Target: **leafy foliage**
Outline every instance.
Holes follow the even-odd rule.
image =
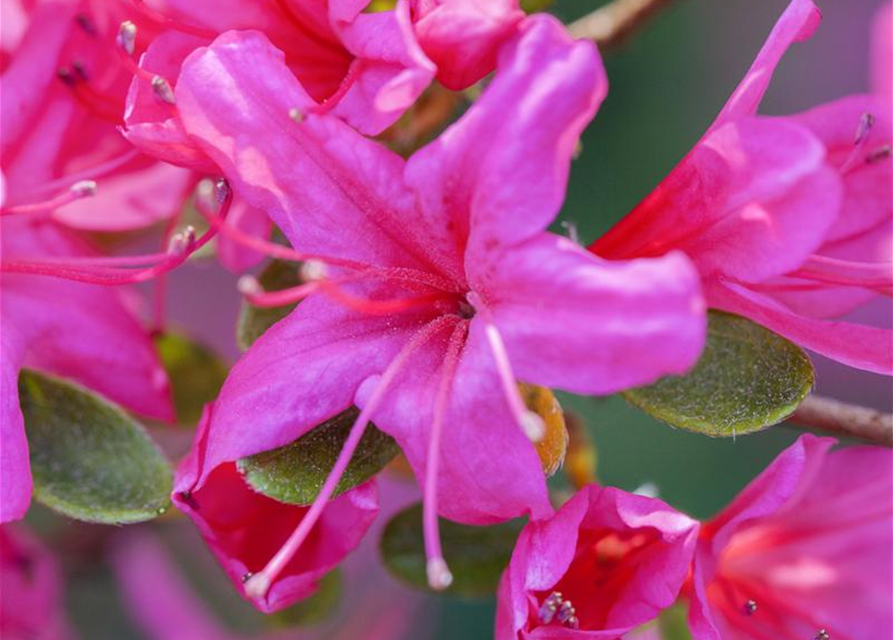
[[[201,417],[203,406],[216,398],[228,374],[229,367],[208,348],[181,335],[173,333],[167,333],[155,338],[155,345],[170,380],[178,421],[186,425],[195,425]]]

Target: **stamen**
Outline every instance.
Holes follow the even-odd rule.
[[[546,625],[550,624],[553,620],[558,609],[563,602],[563,598],[561,592],[552,592],[546,599],[539,608],[537,616],[542,623]]]
[[[75,16],[75,20],[82,30],[86,33],[91,36],[97,36],[97,31],[95,26],[88,15],[84,13],[79,13]]]
[[[91,180],[84,180],[76,183],[69,188],[66,192],[48,200],[41,202],[18,206],[0,210],[0,216],[20,214],[29,214],[50,213],[61,207],[77,200],[95,195],[97,187],[96,182]]]
[[[467,320],[458,322],[452,333],[444,359],[443,368],[435,402],[432,424],[426,460],[423,507],[423,528],[425,549],[427,560],[426,566],[428,582],[431,588],[437,590],[444,590],[452,584],[453,577],[443,557],[439,532],[438,511],[438,496],[437,485],[443,423],[447,402],[458,364],[460,351],[465,339],[469,324]]]
[[[257,279],[249,275],[240,277],[237,286],[239,291],[252,305],[263,308],[279,307],[297,303],[320,289],[320,282],[307,283],[282,290],[266,292],[262,288]]]
[[[866,156],[865,161],[868,164],[873,164],[890,157],[893,152],[893,148],[891,145],[887,144],[870,151]]]
[[[859,146],[868,138],[875,122],[875,118],[873,114],[867,112],[862,114],[854,138],[854,145]]]
[[[825,629],[821,629],[815,634],[814,640],[830,640],[831,636]]]
[[[282,547],[259,573],[249,577],[245,585],[245,592],[251,598],[260,599],[265,596],[273,582],[298,551],[321,515],[324,508],[331,497],[363,435],[373,413],[378,407],[394,379],[412,355],[439,331],[447,327],[448,323],[457,321],[454,316],[441,316],[426,325],[415,334],[400,351],[381,376],[366,406],[362,409],[353,426],[335,463],[315,500],[308,511]]]
[[[754,615],[758,608],[756,600],[750,599],[745,603],[744,608],[744,613],[749,616]]]
[[[156,97],[163,102],[167,104],[174,105],[176,101],[172,88],[168,81],[160,76],[156,75],[151,79],[151,85]]]
[[[320,280],[326,277],[327,270],[325,264],[319,260],[312,259],[306,261],[299,266],[299,275],[303,281],[308,282]]]
[[[125,53],[129,56],[133,56],[135,49],[135,44],[137,31],[137,27],[133,22],[128,20],[121,23],[116,39],[117,46]]]
[[[290,108],[288,114],[290,119],[297,123],[303,122],[304,118],[304,114],[297,108]]]
[[[163,24],[168,28],[184,33],[202,38],[213,40],[219,34],[211,30],[205,29],[176,20],[170,18],[160,11],[154,9],[146,5],[143,0],[132,0],[133,5],[142,13],[154,22],[159,22]]]

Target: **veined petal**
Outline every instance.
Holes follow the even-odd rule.
[[[467,264],[473,287],[482,294],[503,337],[516,375],[522,380],[579,393],[609,393],[650,382],[666,374],[683,373],[697,361],[706,335],[706,317],[698,273],[686,257],[677,251],[664,257],[615,262],[599,259],[567,239],[545,233],[499,253],[485,264]]]
[[[14,327],[4,322],[3,330],[0,334],[0,439],[2,443],[0,450],[0,524],[24,517],[30,503],[32,488],[28,447],[18,393],[18,376],[25,349],[25,342]],[[1,291],[0,296],[5,296],[6,291]],[[4,305],[8,304],[8,300],[3,300]]]

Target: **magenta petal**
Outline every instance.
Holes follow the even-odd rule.
[[[13,326],[5,322],[0,336],[0,440],[3,444],[0,448],[0,524],[24,517],[30,503],[32,488],[28,447],[18,393],[18,376],[25,348],[24,340],[18,334]]]
[[[653,618],[676,599],[688,572],[698,532],[698,523],[658,500],[626,493],[617,489],[591,485],[580,491],[549,520],[529,523],[521,533],[500,590],[497,640],[550,639],[607,640],[618,637]],[[575,632],[557,621],[546,622],[538,616],[542,603],[555,590],[574,605],[580,628]]]
[[[489,524],[528,513],[535,518],[542,518],[552,513],[541,463],[533,445],[524,434],[512,415],[502,392],[488,344],[481,325],[472,321],[470,332],[454,377],[444,416],[437,487],[440,514],[449,519],[472,524]],[[373,423],[397,440],[412,466],[420,485],[424,484],[430,434],[433,423],[434,399],[440,382],[448,332],[442,332],[440,340],[435,339],[412,356],[411,369],[398,376],[382,404],[372,415]],[[357,406],[364,407],[379,377],[375,376],[366,381],[358,391]]]
[[[249,236],[259,238],[267,238],[270,234],[272,226],[268,217],[264,211],[251,207],[240,198],[235,197],[227,218],[228,224]],[[223,266],[232,271],[238,273],[256,265],[263,260],[264,255],[247,247],[224,234],[219,234],[216,239],[217,256]]]
[[[590,43],[572,41],[560,23],[544,15],[525,21],[525,28],[501,50],[496,76],[473,108],[432,143],[412,156],[406,167],[406,182],[417,194],[420,212],[440,245],[467,246],[466,262],[483,258],[494,245],[510,245],[542,231],[554,219],[563,200],[570,162],[579,134],[593,116],[608,88],[599,55]]]
[[[468,263],[471,285],[482,294],[505,341],[515,374],[522,380],[579,393],[608,393],[651,382],[668,373],[683,373],[697,361],[705,340],[706,320],[698,273],[683,254],[675,252],[659,258],[612,262],[599,259],[567,239],[546,233],[495,255],[489,264]]]
[[[872,90],[890,105],[893,98],[893,3],[887,2],[878,9],[874,19],[871,40],[871,58]]]
[[[776,332],[803,347],[853,367],[887,375],[893,375],[893,331],[846,322],[815,319],[798,315],[787,309],[779,302],[765,295],[732,283],[711,286],[707,292],[709,306],[744,316]]]
[[[372,480],[340,496],[329,503],[300,551],[285,567],[263,598],[253,599],[244,592],[243,578],[246,574],[259,572],[285,542],[309,509],[281,503],[255,492],[247,484],[232,462],[213,467],[206,452],[208,432],[216,409],[208,408],[198,429],[192,451],[180,466],[176,475],[172,499],[178,508],[190,516],[238,591],[262,612],[271,613],[309,596],[316,590],[319,580],[359,544],[378,511],[377,490]]]
[[[416,0],[414,4],[415,28],[418,39],[425,52],[436,64],[438,80],[449,89],[462,90],[479,81],[495,68],[499,45],[514,34],[525,14],[519,9],[517,0],[489,0],[485,3],[474,0]]]
[[[811,0],[792,0],[776,24],[746,75],[726,104],[714,124],[714,128],[732,120],[756,114],[758,106],[770,83],[776,67],[787,50],[793,43],[809,39],[821,21],[821,13]]]

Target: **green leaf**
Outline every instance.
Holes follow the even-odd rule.
[[[142,427],[121,409],[78,385],[24,369],[19,377],[19,392],[30,451],[35,499],[60,513],[84,521],[111,524],[133,523],[152,519],[167,510],[172,484],[172,473],[168,462]]]
[[[661,612],[656,623],[660,631],[660,635],[663,640],[692,640],[692,638],[687,619],[687,608],[682,604],[676,604]]]
[[[297,306],[295,304],[271,308],[260,308],[243,301],[236,327],[236,338],[238,346],[243,350],[247,350],[262,334],[274,324],[287,316]],[[278,260],[272,260],[263,270],[258,277],[258,281],[266,291],[276,291],[286,289],[301,284],[297,266],[295,263]]]
[[[342,578],[340,570],[336,568],[325,575],[319,582],[318,589],[308,598],[299,602],[292,606],[266,617],[271,627],[277,629],[318,624],[324,621],[333,615],[337,609],[341,599],[342,589]]]
[[[718,311],[710,311],[707,344],[695,368],[685,376],[669,376],[650,386],[624,392],[626,399],[649,414],[673,426],[712,436],[736,436],[757,431],[782,421],[791,414],[810,391],[814,382],[813,368],[806,354],[798,347],[780,336],[745,318]]]
[[[356,408],[351,408],[316,427],[291,444],[239,460],[237,464],[249,484],[257,491],[281,502],[299,505],[311,504],[318,494],[337,458],[359,413]],[[386,466],[400,450],[394,439],[369,424],[350,463],[332,495],[336,496],[366,481]]]
[[[216,398],[229,370],[228,366],[208,348],[184,336],[172,333],[167,333],[155,338],[155,345],[171,382],[174,402],[179,423],[187,425],[195,425],[200,419],[204,405]]]
[[[523,521],[519,519],[487,527],[461,525],[441,518],[439,524],[443,553],[453,577],[453,583],[444,593],[470,598],[491,597],[496,591],[502,573],[508,564],[517,538],[523,526]],[[380,542],[380,550],[386,567],[393,576],[413,586],[427,589],[426,559],[423,540],[422,505],[416,504],[398,513],[386,526]]]

